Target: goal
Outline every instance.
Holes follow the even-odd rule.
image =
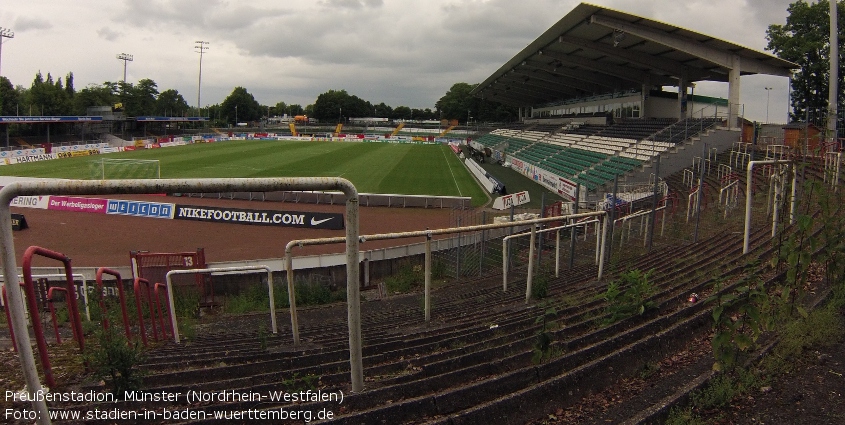
[[[160,178],[160,160],[117,159],[106,159],[104,158],[91,162],[91,178],[104,180],[125,179],[156,179]]]

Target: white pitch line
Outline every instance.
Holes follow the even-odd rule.
[[[446,156],[445,152],[441,146],[441,152],[443,155],[450,170],[450,172],[453,178],[453,181],[459,193],[459,196],[463,196],[457,182],[450,164],[447,157]]]

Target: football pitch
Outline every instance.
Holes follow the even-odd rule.
[[[222,142],[133,151],[95,156],[78,157],[11,165],[0,166],[0,175],[30,177],[79,179],[92,179],[91,167],[99,158],[160,160],[161,178],[246,178],[269,177],[342,177],[351,181],[361,193],[454,196],[471,197],[473,206],[483,205],[487,200],[487,196],[448,145],[434,145],[343,142],[257,141],[228,141]]]

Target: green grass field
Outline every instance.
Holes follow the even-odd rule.
[[[0,175],[30,177],[91,179],[91,163],[101,158],[138,159],[156,159],[160,161],[162,178],[309,177],[342,177],[351,181],[361,193],[380,193],[471,197],[476,207],[488,201],[483,190],[447,145],[274,141],[228,141],[223,142],[134,151],[95,156],[69,158],[4,166],[0,166]]]

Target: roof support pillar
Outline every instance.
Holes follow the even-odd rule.
[[[679,78],[678,85],[678,119],[681,120],[685,119],[687,115],[687,82],[685,78]]]
[[[640,118],[647,117],[647,105],[650,94],[651,88],[652,88],[650,79],[647,75],[642,84],[641,105],[640,114]]]
[[[740,105],[740,85],[741,65],[739,55],[733,55],[731,58],[731,65],[729,73],[729,100],[728,128],[732,130],[738,128],[738,121]]]

